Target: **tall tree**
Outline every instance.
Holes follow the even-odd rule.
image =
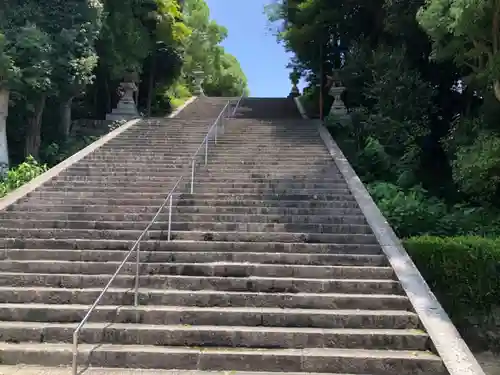
[[[417,18],[420,24],[432,38],[434,55],[435,59],[452,59],[460,66],[467,68],[470,73],[467,78],[469,83],[492,87],[497,100],[500,101],[500,0],[428,0],[418,13]]]

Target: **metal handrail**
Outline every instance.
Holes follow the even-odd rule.
[[[171,230],[173,199],[174,193],[184,178],[182,174],[176,182],[150,222],[142,232],[119,266],[79,324],[73,332],[73,346],[72,369],[72,375],[77,375],[78,369],[78,346],[79,336],[81,331],[93,312],[99,304],[101,300],[134,252],[136,253],[135,266],[134,307],[138,307],[138,296],[140,276],[139,268],[140,266],[140,245],[142,241],[156,221],[167,204],[169,204],[168,221],[168,241],[171,241]],[[193,193],[194,185],[194,168],[197,157],[203,146],[205,146],[205,166],[208,161],[208,144],[210,139],[210,135],[215,131],[214,137],[215,145],[217,142],[217,138],[219,123],[224,132],[224,117],[230,106],[231,100],[229,100],[209,129],[204,139],[190,160],[192,168],[191,175],[191,193]],[[234,116],[242,97],[240,97],[233,111],[230,116]]]

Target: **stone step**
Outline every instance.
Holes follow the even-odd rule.
[[[361,225],[366,224],[365,218],[361,215],[293,215],[286,216],[276,215],[249,215],[233,213],[229,212],[225,214],[199,214],[195,213],[191,214],[181,214],[174,210],[176,220],[180,222],[210,222],[214,221],[221,222],[254,223],[275,223],[282,224],[286,223],[331,224],[356,224]],[[16,211],[0,211],[0,220],[14,220],[17,225],[19,222],[40,220],[47,221],[96,221],[103,222],[112,221],[135,222],[146,222],[147,225],[154,217],[155,213],[134,214],[87,212],[38,212]],[[168,214],[166,210],[157,217],[156,222],[168,222]]]
[[[95,168],[123,167],[124,165],[128,167],[134,167],[139,169],[145,167],[164,167],[168,163],[172,164],[180,159],[165,158],[161,160],[155,159],[148,161],[141,162],[134,159],[127,160],[124,154],[123,160],[116,162],[111,158],[104,160],[93,160],[85,159],[79,162],[78,166],[82,167]],[[281,167],[285,164],[296,164],[294,163],[290,163],[289,159],[278,159],[259,155],[259,159],[245,160],[238,156],[224,159],[217,158],[216,153],[211,157],[210,166],[227,165],[262,166],[272,166]],[[331,158],[326,158],[323,160],[307,160],[296,158],[297,162],[306,165],[313,164],[316,166],[329,166],[334,165]]]
[[[107,368],[99,368],[93,367],[91,368],[86,368],[82,374],[83,375],[221,375],[221,371],[178,370],[160,370],[156,369],[148,370],[143,369]],[[5,375],[66,375],[70,374],[71,368],[62,366],[54,367],[47,367],[32,365],[27,365],[5,366],[0,365],[0,374]],[[317,375],[322,375],[318,373],[274,372],[267,372],[230,371],[230,375]],[[334,374],[337,375],[354,375],[352,374]]]
[[[398,281],[387,279],[324,279],[253,277],[232,277],[161,275],[141,275],[139,282],[140,287],[144,288],[201,291],[205,290],[264,293],[343,293],[350,294],[395,294],[400,295],[404,293]],[[23,287],[38,287],[43,286],[65,288],[103,288],[108,282],[111,275],[86,275],[72,274],[28,273],[0,272],[0,286]],[[133,288],[135,276],[119,274],[112,285],[117,288]]]
[[[78,168],[71,168],[58,175],[58,178],[63,177],[71,177],[76,176],[80,178],[93,178],[91,179],[108,178],[114,179],[121,178],[125,178],[134,179],[144,177],[148,178],[152,177],[161,178],[168,178],[174,176],[179,176],[186,167],[183,165],[178,165],[162,171],[143,170],[139,171],[129,170],[125,169],[121,170],[97,170],[85,168],[80,169]]]
[[[101,188],[106,189],[112,189],[116,187],[134,189],[140,188],[167,189],[166,182],[170,182],[175,183],[179,177],[172,177],[159,180],[149,180],[140,178],[132,179],[127,179],[126,183],[107,179],[102,179],[98,180],[85,177],[79,179],[77,176],[65,179],[59,179],[55,178],[44,184],[44,188],[51,188],[65,189],[70,188],[74,189],[89,188],[93,190]],[[308,183],[306,178],[299,178],[292,180],[281,180],[262,178],[252,179],[251,181],[228,178],[219,178],[215,180],[197,175],[195,177],[195,186],[203,188],[209,186],[234,186],[244,185],[248,186],[255,185],[280,186],[310,186],[314,187],[320,184],[325,186],[344,185],[346,180],[340,179],[311,179]],[[184,177],[184,181],[190,184],[190,177]]]
[[[381,254],[381,249],[379,243],[328,243],[310,243],[260,242],[200,241],[179,240],[167,241],[143,240],[140,247],[144,251],[178,251],[187,252],[196,251],[251,252],[275,252],[294,253],[292,252],[319,254],[333,253],[338,254]],[[129,250],[137,240],[109,239],[67,239],[11,238],[0,238],[0,243],[4,249],[43,249],[48,248],[52,249],[97,250]]]
[[[77,166],[69,168],[60,175],[65,176],[79,175],[86,176],[99,176],[103,175],[118,176],[139,176],[144,174],[152,176],[167,176],[174,172],[187,168],[188,163],[179,163],[168,166],[166,165],[162,168],[153,168],[145,167],[140,169],[136,168],[129,168],[126,166],[118,168],[114,167],[104,168],[92,168],[84,166]],[[282,166],[283,168],[253,166],[249,166],[234,164],[236,165],[211,166],[210,164],[207,169],[204,165],[201,170],[206,174],[217,174],[226,173],[230,174],[241,173],[249,173],[270,174],[277,173],[284,168],[290,174],[301,174],[306,167],[309,174],[331,174],[327,171],[332,168],[330,166],[324,167],[322,166],[318,167],[307,165]],[[340,174],[334,172],[336,176]]]
[[[249,207],[304,208],[309,209],[313,208],[326,209],[351,208],[356,208],[359,206],[351,194],[350,196],[339,196],[337,200],[292,200],[270,199],[267,197],[252,197],[240,199],[230,196],[214,199],[208,198],[188,198],[182,199],[177,202],[177,207],[194,206],[234,207]],[[116,199],[117,204],[122,205],[160,205],[162,201],[134,199],[127,200],[123,199]],[[64,199],[59,203],[72,204],[107,204],[104,202],[99,202],[98,199],[82,199],[76,200]],[[108,204],[113,204],[111,199]],[[54,199],[52,203],[58,203]]]
[[[214,308],[235,307],[244,308],[252,307],[259,308],[302,309],[311,310],[318,309],[337,310],[386,310],[413,311],[408,298],[403,294],[384,294],[380,293],[364,294],[332,293],[280,293],[276,292],[262,293],[241,291],[191,290],[152,289],[140,288],[139,293],[139,302],[145,308],[151,305],[162,306],[182,306],[187,307]],[[62,304],[69,307],[76,304],[91,306],[102,291],[102,287],[80,289],[74,288],[41,286],[19,287],[10,286],[4,287],[0,286],[0,301],[4,303],[27,304],[35,303],[42,304]],[[134,298],[133,289],[112,287],[103,295],[100,306],[107,305],[133,305]]]
[[[155,276],[162,275],[232,277],[257,277],[326,279],[331,278],[354,279],[395,279],[394,273],[391,267],[371,266],[358,266],[292,265],[256,263],[219,262],[197,263],[183,263],[177,261],[170,263],[140,263],[140,275],[151,275]],[[68,261],[61,260],[56,263],[50,260],[31,260],[0,260],[0,272],[54,274],[86,274],[90,275],[113,274],[122,262],[100,261],[96,262]],[[135,262],[129,262],[124,265],[120,274],[127,275],[135,275]]]
[[[97,346],[82,343],[79,347],[78,361],[86,366],[129,367],[152,369],[188,369],[228,371],[294,371],[330,373],[353,372],[359,374],[368,372],[374,375],[400,375],[404,374],[423,375],[427,374],[446,375],[446,370],[440,358],[430,352],[418,351],[367,350],[355,349],[270,349],[202,348],[170,347],[138,345],[115,345],[105,344]],[[6,366],[21,363],[49,366],[70,365],[72,358],[72,346],[68,344],[26,343],[21,344],[0,343],[0,354]]]
[[[117,165],[121,163],[134,164],[154,164],[170,163],[191,158],[193,154],[185,155],[163,155],[161,159],[153,152],[142,152],[138,154],[134,154],[127,151],[116,150],[116,152],[110,153],[102,153],[98,151],[87,156],[80,163],[86,165],[90,165],[108,163],[112,165]],[[215,165],[227,163],[232,164],[243,163],[249,165],[256,165],[272,163],[279,163],[280,165],[298,163],[323,165],[333,163],[331,157],[320,156],[310,157],[299,157],[298,155],[292,156],[282,157],[278,155],[267,156],[266,154],[253,155],[253,158],[243,158],[241,153],[226,155],[222,157],[219,156],[221,149],[216,148],[214,153],[212,148],[210,154],[210,162]],[[202,150],[201,155],[204,155]]]
[[[193,230],[189,231],[180,231],[176,230],[172,232],[172,240],[235,242],[253,242],[257,243],[268,242],[275,242],[294,243],[298,242],[307,243],[338,243],[377,244],[376,236],[369,234],[316,233],[259,232],[221,232],[197,231]],[[56,239],[109,239],[136,240],[142,234],[142,230],[99,230],[77,229],[58,229],[4,228],[0,228],[0,237],[4,238],[15,237],[19,238]],[[167,240],[167,235],[166,230],[152,230],[147,233],[146,239],[157,240],[162,241]]]
[[[48,182],[47,185],[55,185],[66,184],[70,185],[85,184],[104,184],[108,186],[123,186],[124,184],[131,185],[136,185],[140,184],[147,185],[153,183],[165,186],[165,184],[174,183],[183,175],[183,170],[179,169],[178,171],[172,173],[168,176],[159,177],[161,176],[136,175],[126,176],[121,175],[115,176],[107,174],[100,176],[91,176],[65,175],[61,174],[55,177]]]
[[[358,205],[353,196],[340,196],[338,200],[285,200],[271,199],[264,197],[250,196],[249,199],[238,199],[238,197],[226,196],[222,196],[216,199],[197,197],[194,199],[181,199],[176,202],[177,207],[196,206],[227,207],[245,207],[278,208],[328,209],[351,208],[357,208]],[[164,203],[166,196],[158,199],[150,199],[138,197],[130,198],[121,197],[117,194],[115,198],[89,198],[55,197],[33,196],[24,199],[14,205],[16,207],[28,204],[31,206],[42,204],[46,204],[72,206],[116,206],[120,207],[129,206],[152,207],[158,208]]]
[[[175,218],[171,225],[171,229],[175,231],[220,231],[225,232],[229,231],[266,232],[310,233],[353,234],[371,234],[373,230],[366,224],[343,224],[277,223],[244,223],[235,221],[231,222],[220,222],[216,220],[209,222],[182,222]],[[143,230],[150,222],[130,221],[83,221],[85,220],[71,221],[31,220],[4,220],[0,219],[0,227],[31,229],[54,229],[103,230]],[[168,228],[168,222],[159,222],[154,223],[151,228],[152,231],[165,230]]]
[[[220,184],[209,183],[202,185],[197,185],[197,189],[203,192],[215,192],[223,194],[244,193],[261,192],[259,191],[270,192],[290,192],[293,194],[302,193],[311,194],[316,192],[320,194],[334,193],[338,191],[346,191],[347,186],[341,183],[329,184],[308,184],[302,183],[286,185],[286,183],[280,184],[262,184],[242,183],[239,188],[236,184]],[[103,186],[82,185],[76,186],[63,186],[45,185],[40,189],[46,192],[59,192],[64,193],[68,192],[75,193],[89,193],[98,192],[105,193],[116,192],[115,188]],[[141,192],[149,194],[165,194],[165,187],[146,186],[144,185],[135,187],[126,185],[120,189],[120,193],[127,194]]]
[[[306,197],[316,199],[331,200],[335,197],[352,197],[351,193],[349,189],[319,189],[301,190],[285,189],[281,190],[275,189],[243,189],[231,188],[212,190],[203,186],[199,186],[197,192],[192,196],[199,197],[212,197],[216,196],[227,197],[291,197]],[[54,188],[49,189],[43,188],[32,192],[27,195],[29,197],[40,197],[57,198],[61,197],[68,198],[115,198],[118,196],[125,198],[135,197],[140,196],[141,198],[154,199],[159,199],[164,198],[168,195],[164,188],[155,192],[148,192],[138,188],[134,191],[119,191],[108,189],[104,190],[98,189],[91,191],[80,191],[66,190]],[[173,193],[177,197],[182,194],[182,197],[190,197],[190,194],[179,192]]]
[[[141,250],[146,251],[174,251],[189,252],[193,251],[226,252],[271,252],[294,253],[331,254],[381,254],[381,247],[371,236],[367,236],[364,243],[356,243],[345,241],[341,243],[275,243],[256,242],[180,241],[167,241],[145,240],[141,242]],[[47,249],[102,250],[130,250],[136,241],[136,237],[132,240],[114,239],[54,239],[18,238],[0,238],[0,246],[4,249],[14,248],[19,249]]]
[[[141,262],[156,263],[167,263],[171,262],[188,263],[201,263],[224,262],[256,263],[290,265],[359,266],[388,266],[388,262],[384,254],[322,254],[300,253],[224,252],[177,252],[155,251],[141,251],[140,256]],[[95,262],[120,262],[127,256],[127,251],[119,250],[82,250],[78,251],[67,249],[56,250],[46,249],[5,249],[0,255],[0,260],[26,261],[34,259],[42,261],[50,260],[60,262],[68,261]],[[130,258],[131,262],[135,261],[135,253]]]
[[[181,206],[175,208],[172,212],[183,214],[207,214],[214,215],[218,214],[225,215],[237,214],[260,215],[281,215],[285,216],[298,215],[330,215],[333,217],[338,217],[342,215],[363,215],[359,207],[335,208],[296,208],[290,207],[286,208],[278,207],[243,207],[221,206],[216,207],[212,206]],[[154,215],[158,210],[160,206],[143,206],[137,205],[131,206],[109,205],[87,205],[75,204],[71,205],[63,204],[45,204],[37,203],[36,205],[26,204],[17,204],[10,206],[8,211],[23,212],[44,212],[49,213],[54,212],[75,213],[94,213],[101,214],[105,213],[118,214],[132,214],[134,215],[144,213]]]
[[[419,329],[420,325],[418,317],[415,313],[407,311],[387,310],[347,310],[295,309],[248,307],[206,307],[184,306],[113,306],[99,305],[90,316],[90,322],[134,323],[151,324],[176,325],[225,325],[260,327],[338,328],[353,329],[359,328],[372,329]],[[16,304],[0,303],[0,321],[18,321],[68,323],[74,323],[82,320],[89,309],[89,305],[41,304]]]
[[[80,342],[87,344],[106,344],[168,346],[222,347],[243,349],[244,348],[282,349],[327,348],[407,350],[426,350],[428,336],[423,331],[402,329],[365,329],[282,327],[221,326],[213,325],[172,325],[88,322],[80,335]],[[17,342],[22,345],[27,342],[50,343],[72,343],[72,333],[79,323],[15,322],[0,322],[0,338],[6,342]]]

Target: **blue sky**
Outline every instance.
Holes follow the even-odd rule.
[[[289,61],[289,57],[285,52],[283,47],[276,42],[276,37],[270,32],[267,19],[263,12],[264,6],[271,0],[205,0],[211,10],[211,18],[228,29],[228,38],[222,43],[228,53],[233,54],[239,61],[247,77],[251,96],[264,97],[285,97],[290,93],[291,85],[288,76],[290,71],[285,67]]]

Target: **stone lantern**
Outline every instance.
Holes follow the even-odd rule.
[[[332,75],[333,76],[328,76],[329,84],[330,88],[328,94],[334,97],[334,101],[332,105],[330,110],[329,115],[337,116],[338,117],[343,118],[347,116],[347,110],[345,105],[341,97],[341,96],[345,90],[345,88],[342,84],[337,70],[335,70]]]
[[[203,89],[202,84],[204,80],[204,71],[200,70],[195,70],[197,71],[193,71],[194,78],[195,90],[194,94],[196,95],[203,96],[205,95]]]
[[[121,93],[121,97],[118,103],[116,108],[112,110],[112,113],[107,115],[105,119],[114,121],[117,120],[130,120],[139,117],[139,115],[136,104],[134,100],[134,94],[138,89],[136,83],[137,79],[137,75],[132,72],[127,72],[124,76],[123,82],[120,84],[119,89]]]

